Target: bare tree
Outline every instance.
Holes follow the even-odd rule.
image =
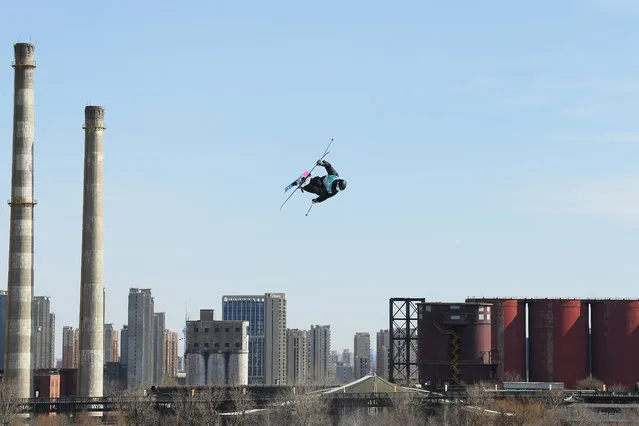
[[[232,402],[233,415],[225,415],[225,424],[236,425],[250,425],[256,423],[254,419],[248,411],[255,407],[255,403],[247,388],[239,385],[230,387],[228,394]]]
[[[114,397],[118,395],[124,391],[126,387],[121,381],[117,380],[106,380],[104,383],[104,397]]]
[[[11,380],[4,378],[0,382],[0,424],[5,425],[12,424],[23,410],[23,405],[16,392],[17,386],[15,386],[15,380]]]
[[[406,426],[414,426],[423,424],[421,409],[421,402],[419,398],[419,394],[415,391],[407,391],[405,392],[398,392],[390,394],[392,401],[392,410],[393,424],[400,424]]]
[[[78,418],[77,418],[74,424],[76,425],[85,426],[98,426],[103,424],[103,423],[100,417],[90,416],[82,416]],[[58,423],[58,424],[62,425],[63,423],[62,422]]]
[[[541,394],[540,400],[546,409],[553,410],[559,407],[564,404],[564,400],[566,396],[565,391],[561,390],[556,390],[554,389],[552,390],[543,391]]]
[[[503,381],[506,382],[522,382],[523,380],[521,374],[516,372],[506,371],[503,376]]]
[[[320,426],[330,423],[329,402],[324,395],[317,393],[297,393],[292,395],[292,409],[291,416],[292,424],[296,425],[313,426]]]
[[[218,387],[208,387],[199,393],[198,395],[201,402],[198,407],[198,411],[201,419],[199,424],[211,426],[221,424],[221,420],[219,414],[220,409],[226,397],[226,393]]]
[[[466,387],[466,392],[467,396],[466,401],[467,406],[463,411],[467,420],[476,425],[486,418],[486,414],[485,410],[492,408],[494,401],[494,395],[491,391],[491,383],[480,382]]]
[[[52,416],[44,414],[45,415],[39,415],[35,418],[34,425],[35,426],[59,426],[62,424],[61,419],[58,418],[58,416]]]
[[[583,406],[577,404],[572,406],[558,408],[554,410],[548,411],[546,416],[543,421],[543,425],[579,425],[596,426],[605,424],[606,422],[593,411]]]
[[[374,417],[370,415],[364,410],[360,408],[351,408],[346,412],[342,413],[339,417],[338,426],[364,426],[391,425],[395,424],[391,413],[385,413],[377,417]]]
[[[150,397],[145,395],[141,387],[137,387],[133,389],[128,389],[120,393],[115,397],[117,409],[125,421],[127,425],[145,426],[158,424],[160,417],[154,406],[154,402]]]
[[[199,406],[197,398],[191,395],[190,389],[184,388],[179,390],[171,396],[171,406],[175,415],[175,421],[177,426],[184,425],[198,424],[199,418]]]
[[[466,387],[467,401],[468,405],[474,406],[482,408],[487,408],[491,407],[495,400],[494,395],[491,391],[494,386],[489,383],[484,382],[480,382]]]
[[[596,378],[592,377],[588,377],[578,381],[575,388],[582,390],[603,390],[604,382]]]
[[[165,387],[174,387],[178,386],[178,382],[177,377],[173,376],[168,376],[163,379],[162,386]]]
[[[608,391],[613,392],[628,392],[630,391],[629,387],[623,384],[617,383],[615,383],[613,384],[607,388]]]
[[[539,400],[535,398],[508,398],[495,401],[494,408],[499,414],[496,416],[495,423],[499,425],[535,425],[540,423],[546,415],[547,411]]]

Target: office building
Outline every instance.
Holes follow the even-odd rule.
[[[223,296],[223,320],[249,321],[249,384],[286,384],[286,301],[284,293],[267,293],[263,295],[253,295]]]
[[[264,312],[265,304],[265,295],[240,295],[236,296],[223,296],[223,321],[249,321],[249,327],[248,333],[249,341],[248,380],[250,385],[257,384],[264,384],[265,379],[264,372],[264,338],[265,316]]]

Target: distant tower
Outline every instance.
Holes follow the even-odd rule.
[[[34,108],[34,75],[36,65],[34,59],[34,45],[29,43],[18,43],[14,45],[15,61],[13,136],[13,155],[10,209],[11,209],[8,276],[8,302],[6,350],[3,381],[12,381],[15,388],[15,396],[19,398],[29,398],[32,380],[31,373],[31,308],[33,289],[33,218],[35,205],[33,183]]]
[[[86,106],[85,111],[85,141],[82,249],[81,275],[80,328],[80,359],[78,373],[78,397],[103,397],[104,351],[104,291],[103,268],[103,154],[104,108],[100,106]]]
[[[128,300],[127,357],[127,387],[131,389],[140,386],[148,388],[153,385],[154,337],[154,299],[151,293],[151,289],[146,289],[130,288]]]

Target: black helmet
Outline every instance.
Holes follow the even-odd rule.
[[[347,186],[347,182],[343,179],[339,179],[338,183],[339,189],[343,191],[346,187]]]

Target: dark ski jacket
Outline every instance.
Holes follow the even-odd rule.
[[[316,192],[319,196],[313,200],[316,203],[320,203],[334,196],[339,192],[338,185],[339,175],[338,173],[329,162],[324,160],[322,166],[327,170],[327,175],[313,178],[315,186],[318,191]]]

